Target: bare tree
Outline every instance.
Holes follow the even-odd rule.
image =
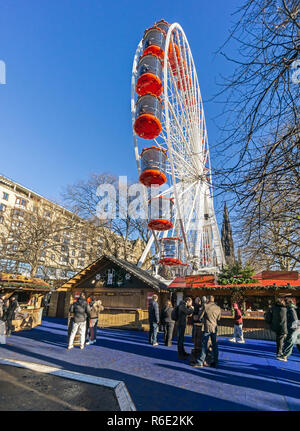
[[[100,249],[105,252],[132,262],[137,263],[149,238],[149,233],[146,220],[144,219],[132,217],[126,209],[132,198],[128,197],[128,193],[125,193],[125,200],[120,199],[119,190],[120,186],[118,178],[110,174],[103,173],[99,174],[92,174],[89,179],[80,181],[72,185],[67,186],[64,190],[62,196],[65,204],[69,209],[88,221],[97,229],[98,235],[101,239]],[[98,187],[106,184],[112,185],[116,192],[116,208],[105,218],[99,218],[97,211],[97,205],[99,204],[100,198],[97,194]],[[143,267],[148,269],[151,264],[149,257]],[[127,186],[127,192],[130,185]]]
[[[45,274],[47,273],[45,262],[57,268],[60,266],[74,271],[75,267],[71,265],[68,258],[70,238],[77,233],[81,223],[78,217],[66,217],[60,212],[51,212],[42,207],[35,207],[33,211],[14,208],[8,208],[2,219],[0,234],[1,253],[2,263],[2,270],[18,272],[20,263],[29,265],[30,269],[30,275],[35,276],[39,268],[44,268]],[[10,262],[15,262],[15,268],[4,267]]]
[[[225,120],[222,130],[225,137],[220,144],[224,153],[229,155],[224,168],[216,172],[219,186],[234,196],[234,202],[240,216],[244,216],[244,226],[247,226],[247,236],[243,230],[244,243],[250,244],[252,238],[259,248],[265,243],[265,254],[269,237],[277,238],[278,247],[270,249],[267,254],[269,258],[273,255],[277,259],[291,259],[295,262],[299,262],[299,255],[295,250],[295,246],[299,241],[299,204],[300,196],[299,171],[300,161],[299,152],[300,130],[299,113],[300,85],[292,79],[293,67],[298,57],[300,48],[299,0],[247,0],[237,12],[237,21],[227,42],[233,41],[238,45],[238,59],[231,59],[225,52],[221,51],[224,56],[235,64],[234,73],[228,78],[224,78],[224,89],[219,93],[219,97],[226,96],[224,113]],[[291,264],[277,261],[282,268]]]

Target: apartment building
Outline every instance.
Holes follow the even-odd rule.
[[[16,272],[29,275],[34,271],[36,276],[44,278],[57,279],[69,278],[87,265],[93,257],[95,258],[99,255],[100,237],[91,237],[91,225],[73,213],[27,188],[0,174],[0,271],[9,272]]]
[[[68,279],[94,261],[103,253],[114,255],[119,258],[124,258],[124,252],[128,261],[136,264],[143,251],[144,243],[140,240],[128,241],[123,245],[121,238],[106,228],[100,227],[81,218],[72,212],[29,189],[0,174],[0,272],[12,272],[49,279]]]

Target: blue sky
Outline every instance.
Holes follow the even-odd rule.
[[[132,181],[137,179],[136,167],[133,150],[130,108],[130,90],[132,62],[137,45],[145,29],[161,18],[181,24],[188,38],[197,69],[203,100],[209,100],[218,90],[216,83],[220,74],[229,74],[233,66],[215,53],[227,37],[233,19],[232,14],[241,2],[235,0],[195,1],[158,1],[144,2],[135,0],[107,2],[95,0],[2,0],[0,8],[0,59],[6,63],[6,85],[0,85],[0,139],[2,151],[0,172],[52,200],[59,200],[62,187],[88,177],[91,172],[110,172],[117,175],[127,175]],[[220,106],[214,102],[204,102],[209,142],[212,146],[220,136],[215,123]]]

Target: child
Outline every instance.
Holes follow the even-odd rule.
[[[234,319],[234,333],[233,338],[228,341],[235,342],[238,337],[240,339],[236,342],[242,343],[245,343],[243,335],[243,328],[242,330],[243,325],[242,314],[240,309],[239,308],[237,303],[234,303],[233,306],[235,314]]]

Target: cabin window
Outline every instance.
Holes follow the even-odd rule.
[[[30,299],[31,295],[30,292],[22,291],[24,292],[18,292],[17,295],[18,300],[17,298],[19,304],[24,304],[29,305],[30,303]]]

